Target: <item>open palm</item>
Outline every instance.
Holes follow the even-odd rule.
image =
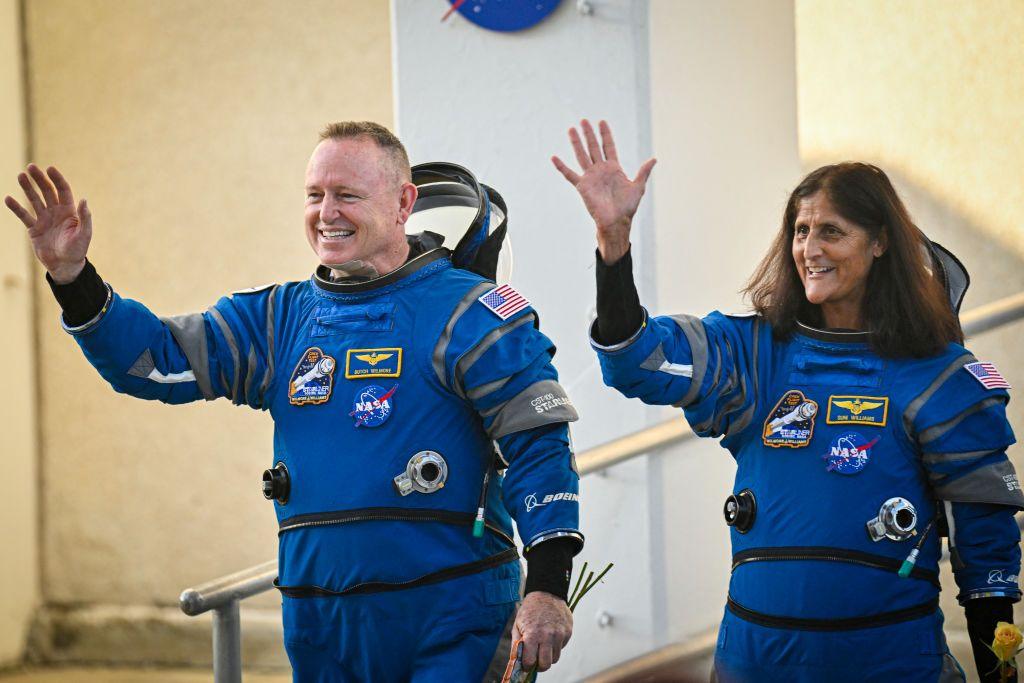
[[[599,247],[605,260],[610,260],[609,255],[619,256],[627,250],[632,219],[636,212],[645,190],[648,177],[656,162],[653,158],[646,161],[632,180],[624,172],[619,162],[613,137],[608,125],[604,120],[599,123],[601,138],[600,144],[591,123],[585,119],[581,123],[586,146],[575,128],[569,129],[569,137],[582,173],[577,173],[556,156],[552,156],[552,161],[563,177],[577,189],[597,228]],[[612,252],[606,254],[606,248]]]
[[[21,221],[27,229],[36,256],[58,283],[71,282],[84,266],[92,231],[91,217],[85,199],[76,206],[70,186],[57,169],[51,166],[45,173],[35,164],[29,166],[26,173],[19,174],[18,180],[32,209],[28,210],[10,196],[5,197],[5,204]]]

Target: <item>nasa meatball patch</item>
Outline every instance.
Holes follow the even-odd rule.
[[[835,437],[830,445],[828,453],[823,455],[823,459],[827,461],[826,471],[847,475],[859,474],[866,466],[870,458],[872,449],[877,443],[880,437],[869,439],[857,432],[845,432]]]
[[[396,384],[389,388],[371,384],[363,387],[357,391],[353,401],[353,409],[348,415],[355,419],[354,427],[378,427],[387,421],[393,412],[394,406],[394,395],[398,385]]]
[[[808,446],[813,435],[814,423],[818,410],[818,404],[814,401],[806,398],[800,390],[790,390],[785,393],[765,420],[762,439],[765,445],[776,448],[783,447],[797,448]]]
[[[325,354],[319,347],[311,347],[304,352],[302,357],[293,372],[289,384],[288,394],[290,403],[297,406],[323,404],[330,398],[333,384],[333,375],[336,365],[335,358]]]

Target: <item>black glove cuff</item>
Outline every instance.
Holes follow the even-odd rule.
[[[68,327],[78,327],[92,320],[99,314],[106,302],[108,294],[106,286],[91,263],[86,259],[86,264],[75,280],[66,284],[56,284],[47,272],[46,279],[58,303],[62,309],[65,323]]]
[[[597,307],[597,324],[594,329],[595,341],[604,346],[608,346],[623,342],[639,330],[644,320],[644,314],[639,299],[633,276],[630,250],[614,263],[606,266],[597,250],[596,253]]]
[[[525,592],[543,591],[567,600],[572,567],[572,559],[578,547],[576,539],[566,538],[556,538],[534,545],[526,556],[527,564],[527,572]]]

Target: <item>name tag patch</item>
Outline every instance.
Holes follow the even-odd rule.
[[[330,398],[333,384],[333,373],[337,364],[334,358],[326,354],[318,347],[311,347],[305,351],[291,376],[288,392],[290,404],[299,406],[308,404],[313,405],[325,403]]]
[[[350,379],[385,377],[397,378],[401,375],[403,349],[399,347],[390,347],[386,348],[349,349],[346,354],[345,378]]]
[[[826,420],[827,424],[854,424],[882,427],[886,426],[889,401],[888,397],[848,395],[831,395],[829,399]]]

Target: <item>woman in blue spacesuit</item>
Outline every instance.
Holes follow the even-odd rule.
[[[1012,604],[1018,600],[1019,532],[1012,515],[1024,505],[1019,483],[1005,452],[1015,439],[1004,414],[1009,386],[991,363],[981,363],[965,349],[956,313],[966,285],[966,271],[914,225],[884,172],[873,166],[853,162],[823,167],[809,174],[790,195],[776,240],[746,287],[754,309],[749,315],[647,317],[633,284],[629,230],[655,160],[646,162],[632,181],[621,171],[609,126],[602,121],[599,135],[583,120],[582,133],[569,131],[580,173],[554,156],[554,165],[579,192],[597,227],[597,319],[590,333],[607,384],[647,403],[680,406],[697,435],[718,437],[737,462],[736,482],[724,509],[733,545],[733,568],[714,666],[719,681],[963,681],[965,675],[947,650],[938,607],[940,536],[946,536],[981,680],[997,681],[995,658],[986,650],[997,621],[1012,621]]]

